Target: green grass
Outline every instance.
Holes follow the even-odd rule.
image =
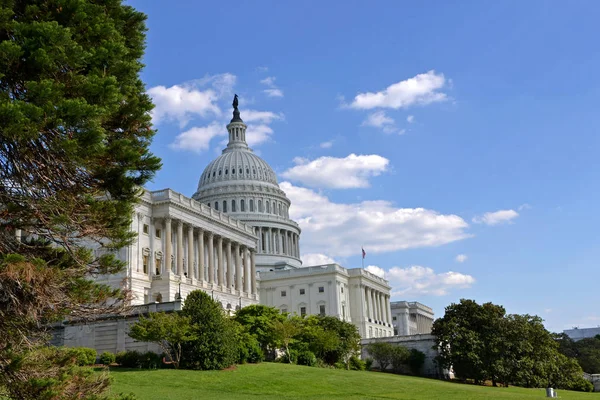
[[[112,369],[110,373],[114,380],[112,387],[112,393],[133,393],[141,400],[241,399],[416,399],[442,399],[446,400],[493,399],[545,399],[544,389],[500,388],[474,386],[428,379],[373,372],[334,370],[273,363],[263,363],[258,365],[247,364],[230,371],[143,370],[130,370]],[[600,393],[580,393],[559,390],[560,398],[577,400],[600,399]]]

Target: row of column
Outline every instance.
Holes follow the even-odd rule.
[[[390,296],[375,289],[365,286],[365,298],[367,311],[367,315],[371,320],[380,321],[386,324],[391,324],[391,312],[389,304]]]
[[[299,236],[297,233],[278,228],[262,227],[256,227],[256,233],[259,238],[259,244],[258,248],[260,253],[265,254],[278,254],[285,255],[297,258],[300,258],[299,240]]]
[[[205,281],[206,274],[208,284],[215,284],[229,288],[235,287],[237,291],[256,294],[256,276],[255,251],[239,243],[194,226],[184,224],[182,220],[177,220],[176,251],[177,256],[173,267],[170,262],[173,258],[172,218],[164,218],[165,244],[165,268],[172,271],[181,276],[186,273],[189,278],[196,277],[201,283]],[[187,258],[184,250],[184,229],[186,230],[187,244]],[[205,244],[207,244],[207,257],[205,257]],[[187,262],[184,264],[184,256]]]

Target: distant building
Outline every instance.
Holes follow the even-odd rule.
[[[433,310],[429,307],[417,302],[397,301],[390,303],[392,316],[392,322],[394,330],[394,335],[405,336],[420,334],[427,334],[431,333],[434,317]]]
[[[361,268],[347,269],[335,263],[294,269],[277,269],[266,272],[260,272],[260,303],[274,307],[282,311],[302,316],[316,314],[334,316],[357,326],[362,338],[373,338],[393,336],[390,303],[390,287],[387,281]]]
[[[600,335],[600,326],[595,328],[576,328],[562,331],[563,333],[570,337],[572,340],[577,341],[586,338],[591,338],[597,336],[595,335]]]

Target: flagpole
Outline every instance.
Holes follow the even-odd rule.
[[[361,253],[362,265],[362,269],[364,269],[364,246],[361,246]]]

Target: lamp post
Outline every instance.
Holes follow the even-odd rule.
[[[182,281],[181,277],[179,277],[178,286],[178,292],[176,298],[176,300],[180,300],[182,299],[181,292],[181,285]],[[184,272],[184,275],[187,279],[187,272]]]

